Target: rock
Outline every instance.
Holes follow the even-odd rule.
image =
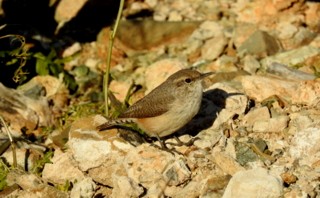
[[[277,62],[285,65],[292,66],[304,64],[304,62],[308,59],[312,57],[318,56],[320,53],[320,49],[316,47],[310,46],[304,46],[299,48],[291,50],[276,54],[277,55],[267,57],[261,60],[262,67],[264,68],[268,68],[273,62]]]
[[[188,63],[175,59],[163,59],[165,60],[161,60],[154,63],[148,67],[147,68],[145,72],[145,80],[147,88],[146,94],[153,90],[155,88],[163,82],[172,74],[184,68],[186,68],[187,64]]]
[[[277,116],[273,118],[271,118],[267,120],[260,120],[256,121],[253,125],[252,131],[255,132],[269,132],[273,133],[278,132],[283,132],[284,129],[287,128],[289,120],[289,117],[285,115],[281,116]]]
[[[127,148],[121,144],[112,144],[117,141],[122,142],[124,141],[117,136],[116,130],[110,130],[107,132],[98,132],[96,129],[97,126],[104,123],[106,120],[101,116],[92,116],[79,119],[73,123],[70,129],[68,145],[73,156],[79,167],[81,171],[86,171],[92,168],[98,167],[105,163],[105,162],[110,156],[114,154],[113,152],[118,152],[122,149],[129,149],[131,148],[130,144],[125,142],[128,146]]]
[[[129,151],[124,161],[124,165],[127,173],[128,173],[128,177],[132,178],[135,182],[140,184],[147,188],[149,188],[159,181],[164,180],[169,186],[182,184],[190,178],[191,173],[182,159],[176,158],[170,153],[164,151],[160,151],[154,147],[144,144],[143,144],[134,149]]]
[[[201,49],[201,58],[207,60],[213,60],[219,57],[223,52],[228,42],[227,38],[225,36],[221,35],[220,36],[211,38],[206,41],[205,42]]]
[[[260,57],[263,57],[276,54],[281,49],[276,39],[274,38],[266,32],[264,32],[259,30],[255,32],[239,47],[238,52],[240,54],[247,54],[256,55]]]
[[[282,183],[281,179],[273,176],[268,173],[267,170],[260,168],[250,170],[242,171],[235,174],[231,179],[223,195],[223,198],[236,197],[242,198],[259,197],[263,198],[266,197],[281,197],[282,193]]]
[[[34,190],[17,190],[8,195],[8,197],[15,197],[32,198],[39,197],[56,198],[68,198],[69,196],[67,192],[64,192],[60,191],[54,187],[50,186],[44,186],[43,188],[39,188]]]
[[[274,96],[278,96],[287,101],[293,104],[297,104],[314,105],[319,101],[318,95],[320,94],[320,82],[316,80],[310,81],[298,81],[286,80],[272,77],[260,76],[241,76],[241,80],[244,91],[250,98],[255,98],[259,102],[260,102],[270,97]]]
[[[88,175],[95,181],[106,186],[113,187],[115,186],[113,185],[118,185],[114,182],[113,178],[116,176],[119,177],[123,176],[127,176],[127,173],[124,167],[123,160],[124,160],[124,156],[115,154],[111,154],[102,165],[94,168],[92,168],[88,171]]]
[[[10,186],[16,183],[17,184],[24,190],[32,190],[44,187],[45,185],[41,178],[37,176],[34,174],[28,174],[20,170],[16,170],[8,173],[7,178],[7,182],[9,186]]]
[[[137,50],[144,50],[152,48],[158,48],[161,46],[173,43],[184,42],[201,23],[196,21],[182,22],[168,22],[164,23],[159,20],[124,20],[119,27],[116,37],[124,44],[132,49]],[[172,20],[176,20],[180,17],[179,14],[171,14]],[[133,35],[135,39],[132,39]]]
[[[224,29],[222,25],[214,21],[205,21],[200,25],[198,29],[195,30],[192,34],[189,39],[204,40],[209,39],[215,37],[219,37],[223,35],[223,29]]]
[[[75,162],[73,161],[71,153],[68,151],[64,153],[59,149],[56,149],[54,155],[55,156],[51,159],[51,163],[46,163],[44,169],[42,173],[42,178],[43,178],[52,183],[64,185],[67,181],[72,182],[74,183],[78,181],[82,181],[85,177],[84,173],[79,170],[78,167],[75,166]],[[56,174],[62,170],[63,170],[63,174]]]
[[[289,129],[288,133],[292,135],[293,135],[300,131],[300,130],[309,128],[316,127],[320,128],[320,124],[316,124],[316,126],[314,121],[320,119],[319,111],[312,109],[308,110],[304,110],[289,114],[290,118]]]
[[[37,127],[44,126],[48,126],[53,124],[53,113],[51,107],[49,109],[49,101],[40,94],[43,92],[42,87],[36,87],[37,91],[33,94],[29,93],[29,95],[33,95],[29,98],[28,93],[18,90],[11,89],[6,87],[0,83],[0,100],[2,101],[0,104],[1,114],[4,119],[11,124],[10,128],[14,131],[20,132],[22,128],[26,128],[26,132],[34,131]]]
[[[246,170],[242,166],[238,164],[236,160],[227,154],[223,152],[215,152],[213,153],[212,154],[212,159],[215,164],[225,173],[229,175],[234,175],[238,172]]]
[[[81,51],[82,48],[79,42],[77,42],[73,44],[72,45],[64,50],[62,56],[62,57],[66,58],[65,57],[71,56],[80,51]]]
[[[33,174],[27,174],[17,169],[13,171],[10,171],[6,178],[7,180],[7,184],[10,186],[14,184],[15,183],[19,185],[22,189],[22,190],[15,191],[8,195],[10,197],[24,197],[28,198],[39,197],[52,197],[52,198],[56,197],[67,198],[68,194],[65,192],[60,191],[56,188],[52,186],[50,186],[46,184],[37,176]]]
[[[200,197],[206,198],[210,198],[214,197],[218,198],[223,196],[224,190],[228,183],[230,179],[230,176],[226,175],[228,176],[208,176],[205,181],[204,179],[203,185],[200,191]],[[189,195],[185,195],[186,198]]]
[[[305,18],[306,24],[312,28],[316,28],[315,29],[319,26],[317,18],[319,18],[320,16],[320,7],[319,3],[315,2],[306,2],[307,8],[307,10],[305,12]]]
[[[309,165],[310,165],[314,163],[319,159],[320,155],[320,146],[318,143],[320,140],[320,128],[306,128],[299,131],[295,134],[294,135],[291,141],[292,146],[289,148],[289,152],[292,157],[298,160],[300,164]]]
[[[97,186],[96,185],[91,178],[86,177],[86,178],[83,179],[78,181],[79,182],[74,183],[73,187],[70,193],[70,198],[79,198],[77,197],[89,198],[93,197],[94,194]]]
[[[255,74],[258,69],[260,68],[260,64],[258,60],[256,60],[253,56],[249,55],[248,55],[244,57],[243,69],[251,74]]]
[[[244,113],[247,106],[248,98],[242,93],[238,90],[232,87],[225,83],[217,83],[208,88],[210,90],[223,90],[223,93],[220,93],[221,101],[219,101],[221,104],[222,108],[214,122],[212,126],[213,129],[216,129],[220,127],[222,123],[225,123],[234,116],[236,115],[240,115]],[[217,100],[217,96],[213,95],[212,96],[213,101]]]
[[[223,55],[217,59],[213,64],[215,64],[214,70],[221,72],[237,72],[238,70],[237,65],[236,67],[237,59],[238,58],[226,55]]]
[[[237,49],[241,48],[240,47],[250,36],[251,35],[258,30],[258,26],[256,24],[250,23],[237,23],[234,30],[233,41],[236,48]]]
[[[57,22],[66,22],[70,20],[74,17],[76,16],[79,11],[87,1],[88,0],[77,0],[76,2],[71,0],[64,0],[58,3],[55,13],[55,17],[54,17]]]
[[[295,80],[313,80],[317,78],[316,75],[304,72],[287,66],[287,65],[282,64],[275,62],[272,63],[272,64],[268,66],[267,71],[268,72],[282,77],[286,79]]]
[[[243,22],[257,24],[263,27],[268,27],[272,30],[274,23],[274,19],[277,19],[277,21],[286,21],[290,20],[295,21],[300,21],[300,16],[299,12],[303,11],[304,4],[299,1],[293,0],[282,0],[275,2],[264,0],[261,1],[256,1],[248,3],[249,2],[238,2],[232,6],[232,11],[237,14],[236,20],[239,22]]]
[[[18,90],[23,91],[25,96],[26,95],[30,97],[38,99],[37,103],[43,103],[41,98],[44,97],[44,100],[51,101],[50,106],[52,113],[49,113],[56,116],[61,114],[62,109],[66,107],[69,99],[69,91],[64,83],[62,79],[59,79],[52,76],[47,75],[43,76],[36,76],[26,83],[20,86],[19,86]],[[36,110],[40,116],[40,121],[45,124],[49,120],[51,116],[49,116],[48,112],[41,112],[44,110],[36,109]],[[49,125],[53,122],[51,121],[47,124]]]
[[[39,159],[42,158],[44,150],[42,152],[41,150],[39,151],[31,149],[30,150],[30,146],[26,144],[24,145],[20,145],[19,143],[20,148],[16,146],[15,148],[16,152],[16,158],[18,167],[22,167],[27,170],[31,171],[37,164],[36,164]],[[13,155],[11,147],[10,147],[0,156],[5,159],[7,163],[13,165]]]
[[[264,106],[265,107],[260,107],[251,109],[243,118],[242,121],[244,126],[247,127],[251,128],[252,131],[252,128],[257,121],[267,121],[269,120],[271,116],[268,108]]]
[[[113,189],[103,186],[99,186],[95,193],[94,197],[102,196],[103,197],[111,197],[112,191]]]
[[[282,34],[282,39],[280,40],[284,49],[293,49],[299,47],[301,47],[311,42],[317,35],[317,33],[311,31],[307,28],[303,27],[294,27],[293,25],[289,24],[283,27],[279,27],[280,34]]]
[[[120,81],[112,80],[110,83],[109,88],[117,99],[120,101],[124,101],[127,94],[129,90],[130,86],[130,82],[126,81]]]
[[[287,184],[289,185],[295,183],[297,180],[298,179],[293,173],[285,172],[286,173],[282,173],[281,176],[282,180]]]
[[[117,198],[128,197],[139,197],[144,191],[144,190],[139,184],[135,182],[131,179],[127,177],[123,176],[113,176],[113,178],[114,188],[113,188],[111,197]]]

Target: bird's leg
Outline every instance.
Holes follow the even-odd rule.
[[[173,143],[169,142],[168,144],[170,144],[176,146],[181,146],[186,145],[184,146],[189,146],[193,145],[194,142],[200,138],[196,137],[191,139],[187,142],[183,142],[176,136],[174,136],[174,140],[175,139],[177,143]]]
[[[165,141],[166,140],[161,140],[159,136],[157,134],[156,137],[159,142],[161,146],[161,149],[165,150],[169,150],[170,149],[166,146]]]
[[[175,152],[178,154],[182,154],[174,148],[171,148],[171,149],[166,146],[165,140],[161,140],[159,136],[157,135],[156,137],[159,142],[161,146],[160,148],[159,146],[152,143],[153,146],[158,148],[164,151],[166,151],[174,155],[174,151]]]

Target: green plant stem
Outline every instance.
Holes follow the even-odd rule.
[[[111,29],[109,39],[108,53],[107,62],[107,66],[103,81],[103,85],[105,104],[105,113],[108,118],[109,115],[108,99],[109,85],[110,68],[111,62],[112,51],[114,40],[116,33],[120,20],[123,8],[124,2],[124,0],[121,0],[120,3],[116,20],[113,29]]]
[[[17,166],[17,160],[16,153],[15,144],[9,129],[4,120],[0,115],[0,120],[5,128],[11,144],[12,153],[13,157],[12,155],[13,159],[13,167],[16,168]]]

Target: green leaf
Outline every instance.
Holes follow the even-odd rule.
[[[36,64],[36,73],[40,75],[48,75],[49,73],[48,62],[45,60],[41,59],[37,59]]]

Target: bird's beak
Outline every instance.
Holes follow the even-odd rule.
[[[207,72],[209,73],[204,73],[199,76],[198,79],[200,80],[209,76],[215,73],[213,72]]]

